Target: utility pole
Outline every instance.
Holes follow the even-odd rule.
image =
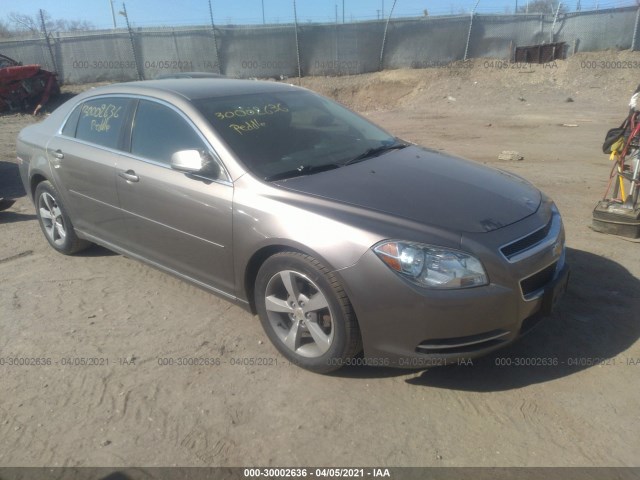
[[[296,0],[293,0],[294,21],[295,29],[296,55],[297,59],[298,79],[300,79],[302,75],[300,55],[299,41],[298,32],[298,24],[297,11]]]
[[[381,13],[381,17],[383,20],[385,16],[384,9],[384,0],[382,0]]]
[[[552,25],[551,32],[550,43],[553,43],[555,39],[555,33],[554,35],[555,30],[555,26],[557,22],[558,17],[562,2],[558,2],[558,5],[555,13],[554,20]]]
[[[49,33],[47,30],[44,15],[44,11],[40,8],[39,12],[41,23],[41,29],[44,36],[48,48],[52,63],[54,72],[57,73],[58,71],[53,50]]]
[[[338,6],[339,5],[335,4],[335,23],[337,26],[338,22]]]
[[[136,51],[133,31],[130,24],[127,12],[125,3],[123,1],[122,6],[122,11],[118,12],[125,18],[127,28],[129,35],[130,42],[132,54],[136,67],[136,71],[138,76],[138,80],[143,80],[144,78],[143,70]]]
[[[468,53],[471,36],[473,22],[476,10],[481,0],[477,0],[473,9],[471,13],[470,23],[469,28],[467,41],[466,43],[464,56],[463,60],[466,61],[468,57]]]
[[[266,24],[265,16],[264,1],[265,0],[262,0],[262,13],[263,25]]]
[[[342,22],[344,25],[345,21],[345,0],[342,0]]]
[[[114,7],[113,2],[113,0],[109,0],[112,16],[113,28],[116,29],[116,20]]]
[[[211,0],[208,1],[210,17],[210,22],[211,26],[215,52],[216,56],[216,62],[218,70],[218,73],[222,74],[219,54],[219,50],[216,36],[216,32],[214,20],[213,11]]]
[[[386,21],[383,36],[381,49],[379,63],[379,71],[383,70],[384,65],[383,62],[388,28],[394,9],[398,0],[394,0],[391,9],[389,16]]]

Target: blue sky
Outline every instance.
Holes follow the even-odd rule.
[[[205,24],[209,22],[208,0],[125,0],[126,5],[132,25],[141,27],[161,25],[170,26]],[[35,15],[41,7],[56,19],[87,20],[99,28],[112,28],[110,0],[0,0],[0,20],[6,21],[10,11]],[[233,23],[240,24],[262,23],[262,3],[264,2],[265,15],[267,23],[284,23],[293,21],[293,0],[212,0],[215,22],[221,24]],[[393,17],[420,15],[426,7],[431,15],[469,13],[477,0],[398,0]],[[342,21],[342,0],[297,0],[298,21],[330,22],[335,20],[336,4],[338,8],[339,21]],[[394,0],[345,0],[345,21],[375,19],[383,8],[387,16]],[[525,0],[480,0],[477,12],[482,13],[513,11],[516,4],[525,5]],[[580,0],[583,9],[604,8],[634,5],[637,0]],[[118,28],[124,26],[124,18],[116,14],[122,7],[122,0],[113,0]],[[571,11],[576,8],[577,0],[569,0],[564,3]]]

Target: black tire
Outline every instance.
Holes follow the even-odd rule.
[[[43,181],[37,185],[35,193],[34,200],[36,211],[40,226],[46,239],[55,250],[66,255],[71,255],[77,253],[91,245],[88,241],[78,238],[64,206],[61,201],[60,196],[54,186],[48,181]]]
[[[360,330],[350,302],[337,277],[318,261],[312,257],[298,252],[281,252],[267,259],[258,271],[255,287],[255,304],[263,327],[267,335],[276,348],[291,362],[308,370],[319,373],[328,373],[339,369],[362,350]],[[290,294],[292,289],[298,293],[297,297]],[[269,297],[269,308],[267,308],[267,297]],[[289,288],[284,284],[289,280]],[[295,306],[291,301],[296,298]]]
[[[11,207],[15,202],[15,200],[6,198],[0,198],[0,211],[6,210],[7,209]]]

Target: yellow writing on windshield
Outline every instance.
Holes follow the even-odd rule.
[[[256,119],[252,119],[254,120],[247,121],[242,124],[230,124],[229,127],[239,134],[242,135],[247,132],[254,131],[266,126],[266,123],[260,122]]]
[[[251,117],[269,115],[273,115],[280,112],[286,113],[290,111],[280,103],[276,104],[268,104],[263,107],[252,106],[254,107],[239,108],[232,110],[223,111],[215,113],[216,118],[220,120],[231,119],[239,117]]]

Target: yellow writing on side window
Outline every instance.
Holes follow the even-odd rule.
[[[107,132],[111,127],[109,123],[111,119],[118,118],[122,107],[111,104],[103,104],[98,106],[87,105],[83,105],[81,109],[81,114],[85,117],[92,117],[91,123],[91,130],[99,132]]]
[[[277,104],[268,104],[263,107],[251,106],[253,107],[242,107],[231,110],[223,111],[215,113],[216,118],[220,120],[231,119],[242,117],[251,117],[269,115],[273,115],[279,112],[283,112],[284,113],[289,112],[288,108],[279,103]]]

